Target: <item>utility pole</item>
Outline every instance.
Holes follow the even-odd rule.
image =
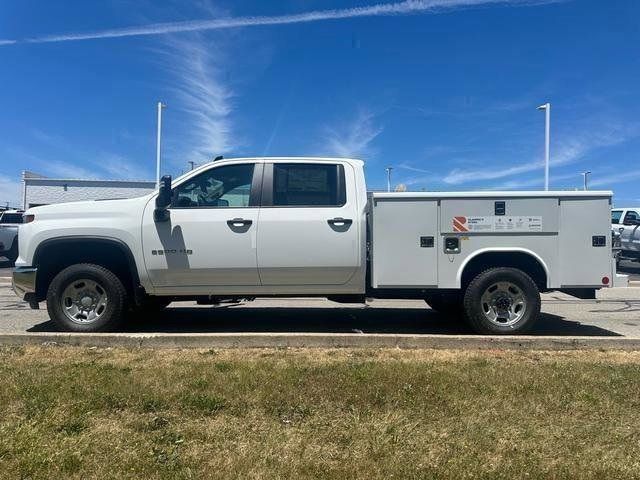
[[[190,166],[190,170],[193,170],[195,165],[195,162],[193,161],[189,161],[187,162]]]
[[[582,177],[583,175],[583,188],[585,191],[588,190],[588,176],[593,172],[589,171],[586,171],[581,173]]]
[[[157,188],[161,187],[160,186],[161,166],[161,137],[162,115],[162,109],[167,107],[162,102],[158,102],[157,107],[157,138],[156,165],[156,178]]]
[[[387,174],[387,192],[390,192],[391,190],[391,172],[393,169],[393,167],[389,167],[391,166],[387,167],[386,166],[385,170]]]
[[[545,190],[548,191],[549,189],[549,174],[550,152],[550,118],[551,104],[547,103],[536,108],[539,110],[545,110]]]

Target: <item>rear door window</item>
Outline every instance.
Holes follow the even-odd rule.
[[[340,207],[346,203],[346,195],[344,166],[337,164],[274,163],[273,168],[273,206],[295,206],[300,207],[309,206]]]

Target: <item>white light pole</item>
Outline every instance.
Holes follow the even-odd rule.
[[[393,167],[386,167],[385,170],[387,174],[387,192],[390,192],[391,190],[391,172],[393,169]]]
[[[156,176],[157,188],[161,187],[160,186],[161,166],[161,137],[162,115],[162,109],[167,107],[162,102],[158,102],[157,107],[157,141],[156,164]]]
[[[547,103],[536,108],[539,110],[545,110],[545,190],[548,191],[549,189],[549,179],[550,145],[550,116],[551,104]]]
[[[592,173],[591,171],[586,171],[581,173],[583,176],[583,188],[585,191],[588,190],[588,175]]]

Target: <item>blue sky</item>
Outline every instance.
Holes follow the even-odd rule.
[[[107,0],[100,2],[68,1],[3,0],[0,21],[0,63],[3,67],[0,100],[0,202],[19,203],[20,172],[26,169],[54,177],[153,179],[155,172],[156,102],[161,99],[168,105],[164,115],[164,172],[177,174],[188,168],[188,161],[201,163],[215,156],[322,155],[364,158],[370,188],[386,186],[384,166],[393,166],[393,184],[404,183],[412,190],[539,189],[543,184],[544,114],[535,108],[546,101],[552,102],[551,188],[570,189],[582,186],[581,171],[592,170],[592,188],[614,189],[616,205],[640,204],[640,49],[640,3],[635,0],[583,0],[563,1],[431,0],[402,2],[293,0],[274,2]]]

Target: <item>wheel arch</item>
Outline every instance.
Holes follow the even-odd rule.
[[[61,270],[71,265],[79,263],[93,263],[109,269],[120,278],[130,294],[141,284],[134,256],[129,246],[123,241],[117,238],[98,236],[64,236],[45,240],[39,244],[35,250],[32,263],[38,270],[36,281],[36,291],[37,297],[43,299],[46,295],[46,291],[53,277]]]
[[[550,275],[548,267],[545,261],[537,254],[529,249],[516,247],[498,248],[490,247],[479,250],[465,259],[457,271],[456,282],[461,288],[465,288],[468,284],[476,275],[489,268],[496,267],[511,267],[520,269],[529,275],[534,281],[540,290],[543,291],[549,288],[549,281]]]

